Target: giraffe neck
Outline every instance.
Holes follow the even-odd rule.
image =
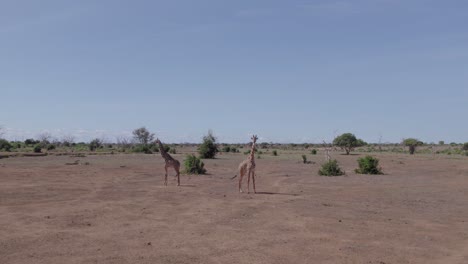
[[[251,150],[249,159],[252,161],[254,161],[255,149],[255,144],[256,146],[255,142],[253,142]]]
[[[160,142],[158,142],[159,147],[161,155],[165,160],[171,160],[172,158],[165,150],[163,144]]]

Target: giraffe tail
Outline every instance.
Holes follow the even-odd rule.
[[[230,179],[232,180],[238,176],[236,174],[235,176]]]

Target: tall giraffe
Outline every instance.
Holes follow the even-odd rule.
[[[180,167],[180,162],[172,157],[171,155],[166,152],[163,145],[159,139],[156,139],[156,143],[158,144],[161,156],[164,158],[165,162],[165,186],[167,186],[168,168],[173,167],[177,174],[177,179],[178,183],[177,186],[180,186],[180,171],[179,173]]]
[[[242,179],[247,172],[248,175],[248,193],[250,193],[250,179],[252,176],[253,183],[254,193],[256,193],[255,178],[255,169],[256,167],[255,162],[255,158],[256,140],[259,138],[255,135],[253,135],[251,139],[252,140],[252,144],[250,154],[248,158],[242,162],[240,164],[238,169],[239,169],[240,178],[239,179],[239,192],[243,192],[241,188]],[[232,179],[236,177],[237,175],[232,178]]]

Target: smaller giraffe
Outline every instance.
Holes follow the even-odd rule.
[[[177,174],[177,179],[178,183],[177,186],[180,186],[180,162],[174,158],[166,152],[163,145],[159,139],[156,139],[156,143],[158,144],[162,158],[163,157],[165,161],[165,181],[164,183],[166,187],[167,185],[168,172],[168,168],[173,167]]]
[[[240,176],[239,181],[239,192],[242,193],[241,185],[243,177],[247,172],[248,178],[248,193],[250,193],[250,179],[252,176],[253,183],[254,193],[256,193],[255,178],[255,170],[256,166],[255,162],[255,158],[256,140],[259,138],[255,135],[253,135],[251,139],[252,141],[251,151],[248,159],[247,159],[240,163],[239,168],[239,172]],[[233,180],[237,175],[232,178]]]

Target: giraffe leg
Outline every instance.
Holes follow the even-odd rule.
[[[178,184],[177,186],[180,186],[180,169],[178,166],[176,167],[175,168],[177,174],[177,178]]]
[[[243,192],[241,188],[241,186],[242,180],[244,175],[242,171],[240,171],[239,182],[239,192],[242,193]]]
[[[168,173],[167,166],[165,166],[165,184],[164,182],[165,186],[167,186],[167,181]]]
[[[251,175],[251,171],[249,171],[248,174],[248,195],[250,192],[250,188],[249,190],[250,186],[250,181]]]
[[[256,193],[255,178],[255,171],[252,172],[252,177],[253,183],[254,193]]]

